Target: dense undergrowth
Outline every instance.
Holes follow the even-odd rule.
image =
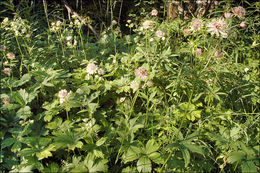
[[[155,10],[138,24],[134,24],[129,20],[127,24],[131,31],[130,35],[122,35],[118,23],[114,21],[102,34],[98,41],[91,37],[87,37],[82,31],[82,23],[74,15],[71,22],[57,21],[50,21],[50,27],[41,28],[37,23],[29,23],[27,19],[16,16],[12,19],[6,17],[1,24],[1,64],[1,111],[1,156],[0,161],[1,171],[26,172],[30,171],[51,172],[192,172],[234,172],[259,172],[259,106],[260,102],[259,73],[259,15],[254,15],[259,9],[259,3],[251,3],[247,8],[232,6],[213,12],[211,18],[189,19],[159,20]]]

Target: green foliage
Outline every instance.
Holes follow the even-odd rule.
[[[147,5],[151,6],[140,10],[141,15],[132,16],[136,20],[126,22],[131,31],[130,35],[121,34],[120,23],[113,22],[106,30],[102,31],[99,40],[85,34],[83,25],[77,16],[71,16],[71,21],[57,21],[49,16],[50,26],[34,22],[33,10],[24,0],[19,8],[10,3],[3,3],[14,13],[16,8],[25,10],[17,12],[14,18],[6,18],[1,23],[0,31],[1,59],[0,63],[1,77],[0,133],[1,143],[0,164],[3,171],[22,172],[196,172],[259,172],[259,145],[260,98],[259,73],[259,16],[253,14],[259,10],[259,3],[247,3],[246,15],[241,17],[233,14],[232,18],[223,19],[224,12],[231,12],[235,5],[219,6],[210,14],[210,18],[200,18],[201,28],[196,30],[196,19],[182,19],[167,20],[151,15],[150,11],[157,1],[134,1],[137,8]],[[106,19],[113,18],[113,11],[122,1],[111,1],[107,4]],[[216,20],[215,30],[221,28],[221,31],[209,30]],[[246,26],[240,25],[245,20]],[[165,12],[160,11],[160,16]],[[100,9],[104,4],[103,0]]]

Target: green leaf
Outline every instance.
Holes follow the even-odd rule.
[[[186,143],[182,144],[192,152],[195,152],[199,154],[204,155],[205,153],[205,152],[202,147],[198,146],[200,145],[190,144],[184,144]]]
[[[240,161],[244,159],[246,155],[244,152],[240,151],[233,151],[235,152],[231,152],[228,156],[227,161],[229,163],[233,163],[237,161]]]
[[[156,140],[152,139],[148,141],[145,148],[146,152],[146,154],[149,154],[154,152],[158,150],[159,148],[159,144],[155,143],[155,141]]]
[[[41,152],[37,153],[36,152],[36,156],[37,156],[39,160],[43,160],[41,159],[47,158],[52,156],[52,154],[49,149],[47,149]]]
[[[154,152],[150,154],[149,155],[148,157],[154,162],[158,164],[163,164],[164,160],[160,153],[158,152]]]
[[[16,115],[20,118],[25,120],[31,116],[32,115],[31,108],[28,106],[26,106],[21,108],[17,111]]]
[[[141,149],[139,147],[135,146],[130,146],[127,151],[123,156],[124,163],[130,162],[139,158],[139,156],[141,153]]]
[[[137,168],[138,172],[143,172],[148,173],[146,172],[151,172],[152,168],[152,165],[150,159],[147,157],[142,157],[138,160],[137,164]]]
[[[183,155],[185,163],[185,167],[187,167],[189,165],[190,161],[190,154],[188,150],[186,149],[181,149],[181,151]]]
[[[11,138],[6,138],[1,144],[1,148],[4,149],[6,147],[8,147],[12,145],[16,140],[17,139]]]
[[[245,161],[244,163],[243,161],[241,168],[242,166],[242,173],[256,173],[257,172],[257,168],[254,163],[253,161]]]
[[[106,142],[107,138],[108,137],[103,137],[99,139],[96,143],[97,146],[100,146]]]

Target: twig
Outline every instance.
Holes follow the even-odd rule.
[[[89,29],[93,32],[97,40],[98,38],[99,40],[99,36],[98,34],[92,26],[83,18],[74,11],[67,2],[66,0],[63,0],[63,2],[68,12],[69,20],[70,18],[70,14],[77,16],[77,17],[83,24],[87,25]]]

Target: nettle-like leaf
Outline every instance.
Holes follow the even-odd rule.
[[[137,170],[140,172],[146,172],[144,173],[148,172],[151,172],[152,170],[152,165],[151,160],[147,157],[143,156],[145,157],[141,157],[137,162]]]
[[[51,144],[57,149],[62,148],[60,149],[67,148],[70,150],[74,150],[76,148],[82,148],[83,144],[80,140],[84,138],[85,136],[83,132],[78,132],[73,129],[73,123],[68,122],[70,121],[65,121],[61,126],[60,128],[56,130],[52,133],[55,137],[54,138],[54,143]]]
[[[52,145],[48,145],[50,144],[52,140],[50,138],[34,137],[25,137],[22,142],[27,145],[29,146],[29,148],[25,148],[20,151],[20,155],[24,157],[28,157],[35,156],[39,159],[37,160],[43,160],[41,159],[47,158],[52,156],[52,151],[55,151],[55,149]]]

